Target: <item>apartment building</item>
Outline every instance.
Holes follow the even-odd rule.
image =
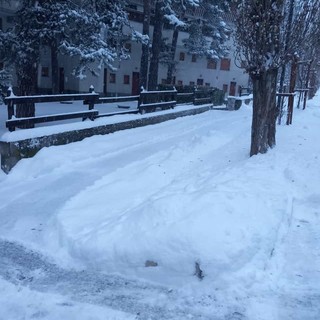
[[[189,55],[183,44],[183,40],[189,36],[186,32],[179,32],[177,48],[175,56],[176,66],[173,76],[175,85],[179,86],[184,85],[194,85],[215,87],[224,90],[227,95],[237,95],[239,91],[239,86],[248,86],[248,75],[244,73],[243,69],[237,67],[233,58],[234,48],[232,38],[229,42],[230,51],[229,55],[217,61],[204,58],[200,58],[194,55]],[[82,79],[77,78],[72,75],[73,70],[77,63],[77,57],[70,58],[62,55],[59,56],[59,92],[87,92],[91,84],[95,87],[95,91],[105,95],[126,95],[137,94],[140,92],[139,81],[140,72],[141,44],[134,42],[128,42],[126,46],[130,53],[130,60],[115,61],[116,72],[105,68],[100,69],[99,77],[88,74],[86,78]],[[38,86],[41,91],[49,93],[52,87],[51,68],[51,55],[49,47],[44,46],[41,51],[38,75]],[[131,24],[134,29],[142,33],[143,9],[143,0],[132,0],[127,8]],[[19,1],[11,1],[8,3],[4,1],[0,5],[0,13],[2,28],[8,28],[12,21],[14,12],[17,8]],[[166,83],[167,73],[167,65],[159,64],[158,84]],[[174,32],[167,24],[163,31],[163,35],[170,44]],[[151,18],[150,35],[152,41],[153,26]]]
[[[237,67],[234,58],[234,43],[232,37],[227,44],[230,49],[229,55],[217,61],[188,54],[183,42],[189,35],[185,32],[179,32],[177,48],[175,55],[176,65],[174,75],[174,82],[176,86],[187,85],[195,85],[215,87],[223,90],[228,95],[237,95],[239,91],[239,86],[248,87],[248,76],[243,69]],[[116,64],[117,70],[116,72],[105,69],[101,71],[100,77],[96,78],[89,76],[85,79],[79,82],[79,91],[86,91],[90,84],[94,85],[97,91],[107,95],[125,95],[138,94],[140,90],[139,84],[141,49],[141,44],[130,42],[127,47],[130,51],[131,60],[121,61]],[[130,21],[135,30],[142,32],[143,10],[143,0],[132,0],[127,8]],[[158,84],[162,84],[166,83],[167,75],[167,66],[159,64]],[[163,36],[170,44],[173,34],[173,29],[165,25],[163,32]],[[153,26],[151,18],[150,35],[152,41]],[[231,27],[232,29],[232,22],[227,19]]]

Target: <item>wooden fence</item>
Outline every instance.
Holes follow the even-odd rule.
[[[221,90],[215,89],[201,89],[195,88],[192,92],[180,93],[174,88],[170,90],[148,91],[142,90],[140,95],[132,96],[108,97],[100,97],[99,94],[94,92],[94,88],[90,86],[89,93],[81,94],[36,95],[28,96],[15,96],[10,88],[4,101],[7,106],[8,116],[8,120],[6,120],[6,126],[10,131],[14,131],[16,127],[24,128],[25,127],[34,127],[34,124],[40,123],[78,118],[94,120],[96,118],[119,114],[136,113],[140,112],[142,114],[156,111],[158,109],[164,110],[167,109],[173,109],[177,103],[191,103],[195,105],[206,104],[210,104],[217,105],[217,102],[221,104],[224,102],[221,94]],[[73,101],[82,100],[84,105],[88,105],[88,110],[73,112],[48,115],[17,118],[15,112],[17,105],[53,102]],[[131,101],[137,101],[137,109],[131,109],[129,105],[117,105],[123,110],[118,112],[100,113],[93,107],[98,104],[104,104],[128,102]]]
[[[17,96],[13,95],[12,91],[7,95],[9,96],[4,99],[7,106],[8,115],[8,119],[6,122],[6,126],[10,131],[14,131],[16,127],[25,126],[34,126],[34,124],[39,123],[79,118],[85,119],[88,118],[92,120],[98,115],[98,111],[94,110],[94,106],[95,102],[99,99],[99,95],[92,90],[92,93],[82,94],[72,94],[50,95]],[[43,116],[37,116],[20,118],[16,118],[15,111],[15,106],[25,104],[43,103],[50,102],[77,101],[78,100],[83,100],[88,106],[88,110],[84,111],[65,113],[59,114],[55,114]]]

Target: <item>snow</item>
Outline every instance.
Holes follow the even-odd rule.
[[[142,92],[145,93],[153,94],[164,93],[174,93],[178,91],[174,88],[173,90],[160,90],[150,91],[143,89]]]
[[[29,319],[37,317],[41,319],[171,319],[318,320],[320,312],[320,258],[319,253],[320,201],[319,184],[320,146],[316,140],[319,133],[320,109],[320,97],[316,96],[308,105],[306,110],[295,109],[292,126],[278,126],[277,146],[264,155],[248,157],[252,106],[243,105],[238,111],[230,112],[216,110],[155,125],[127,130],[104,136],[95,136],[73,144],[42,149],[34,158],[21,160],[8,175],[0,173],[0,319]],[[194,275],[197,262],[205,275],[201,281]],[[156,267],[146,267],[146,260],[158,263]]]
[[[169,100],[171,101],[166,101],[154,103],[150,103],[144,104],[145,103],[140,104],[140,107],[155,106],[169,105],[167,104],[171,105],[171,104],[173,105],[177,103],[177,101],[173,100]]]
[[[186,23],[185,23],[179,19],[176,15],[172,14],[168,14],[164,15],[166,19],[167,19],[169,23],[178,27],[182,27],[186,26]]]
[[[91,304],[85,303],[80,303],[61,297],[61,295],[37,292],[26,287],[21,286],[17,286],[4,280],[0,279],[0,299],[1,311],[0,320],[17,319],[46,319],[50,320],[63,319],[75,320],[79,319],[79,314],[81,315],[81,319],[96,320],[134,320],[133,316],[127,313],[116,311],[109,308],[105,308]]]
[[[232,99],[239,100],[243,101],[253,99],[253,95],[251,94],[247,95],[239,96],[228,96],[227,99]]]
[[[15,96],[12,91],[12,88],[11,91],[11,95],[8,97],[13,100],[17,99],[21,99],[21,98],[25,99],[29,99],[44,98],[52,98],[54,97],[58,99],[61,98],[70,97],[70,99],[72,99],[81,98],[78,100],[83,100],[84,95],[85,96],[89,96],[90,97],[91,95],[98,96],[98,94],[93,91],[89,93],[81,94],[59,94],[53,95],[55,94],[45,95],[35,95],[19,96]],[[94,88],[91,84],[90,89],[94,89]]]
[[[56,121],[52,123],[38,124],[32,129],[25,129],[21,130],[17,129],[13,132],[8,132],[4,125],[6,120],[5,112],[0,113],[0,134],[3,133],[0,137],[0,141],[9,142],[16,141],[60,133],[70,131],[96,127],[115,123],[119,123],[148,117],[157,116],[157,113],[143,115],[137,114],[123,114],[121,107],[119,103],[108,103],[104,105],[102,104],[95,105],[94,110],[98,110],[100,115],[104,115],[114,113],[119,113],[119,115],[115,115],[111,117],[104,117],[96,119],[92,121],[88,119],[86,121],[72,120]],[[68,113],[66,110],[72,108],[73,112],[88,111],[88,108],[80,103],[73,102],[72,106],[60,106],[56,103],[44,103],[36,105],[36,115],[48,115],[55,114],[54,111],[60,112],[56,114]],[[182,105],[174,107],[174,109],[161,111],[164,114],[173,113],[179,111],[189,110],[192,108],[201,108],[206,105],[193,106],[187,105]],[[125,111],[137,111],[137,101],[133,101],[129,102],[124,102],[123,106],[130,106],[130,108]]]

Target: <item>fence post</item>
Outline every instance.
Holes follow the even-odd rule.
[[[309,85],[309,80],[310,76],[311,68],[313,61],[314,60],[310,60],[308,64],[307,71],[305,86],[305,89],[308,89]],[[304,93],[303,110],[305,110],[306,106],[308,91],[305,91]]]
[[[292,124],[293,113],[294,95],[294,91],[296,82],[297,66],[297,57],[295,56],[292,62],[291,69],[290,81],[289,88],[289,93],[291,94],[288,99],[288,106],[287,123],[285,124],[289,125]]]
[[[196,94],[197,88],[198,87],[194,86],[193,91],[193,104],[196,105],[195,101],[196,103]]]
[[[177,102],[177,91],[175,87],[176,86],[173,86],[173,90],[174,90],[172,97],[172,100],[176,102],[175,103],[173,107],[172,108],[172,109],[176,106]]]
[[[143,91],[144,93],[144,88],[145,87],[141,86],[140,91],[138,102],[138,108],[141,115],[143,113],[141,108],[140,107],[144,102],[143,100],[144,96]]]
[[[9,100],[7,105],[8,119],[8,120],[12,119],[12,118],[14,115],[14,104],[12,100]],[[11,97],[9,96],[13,95],[13,92],[12,87],[9,87],[7,91],[7,97]],[[15,129],[13,127],[13,130],[9,130],[12,131]]]
[[[92,97],[89,101],[88,106],[89,108],[87,109],[92,110],[94,109],[94,100]],[[92,84],[89,89],[89,93],[95,93],[94,91],[94,87]]]

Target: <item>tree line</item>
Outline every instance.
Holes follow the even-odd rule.
[[[291,91],[295,89],[296,68],[299,63],[308,65],[307,79],[301,83],[307,90],[311,67],[315,68],[319,64],[320,52],[320,0],[233,0],[233,7],[235,18],[237,52],[237,59],[249,74],[253,87],[253,112],[251,132],[251,142],[250,155],[265,153],[276,145],[276,120],[282,114],[281,105],[276,98],[277,92],[284,92],[285,77],[290,67],[292,76],[290,81]]]

